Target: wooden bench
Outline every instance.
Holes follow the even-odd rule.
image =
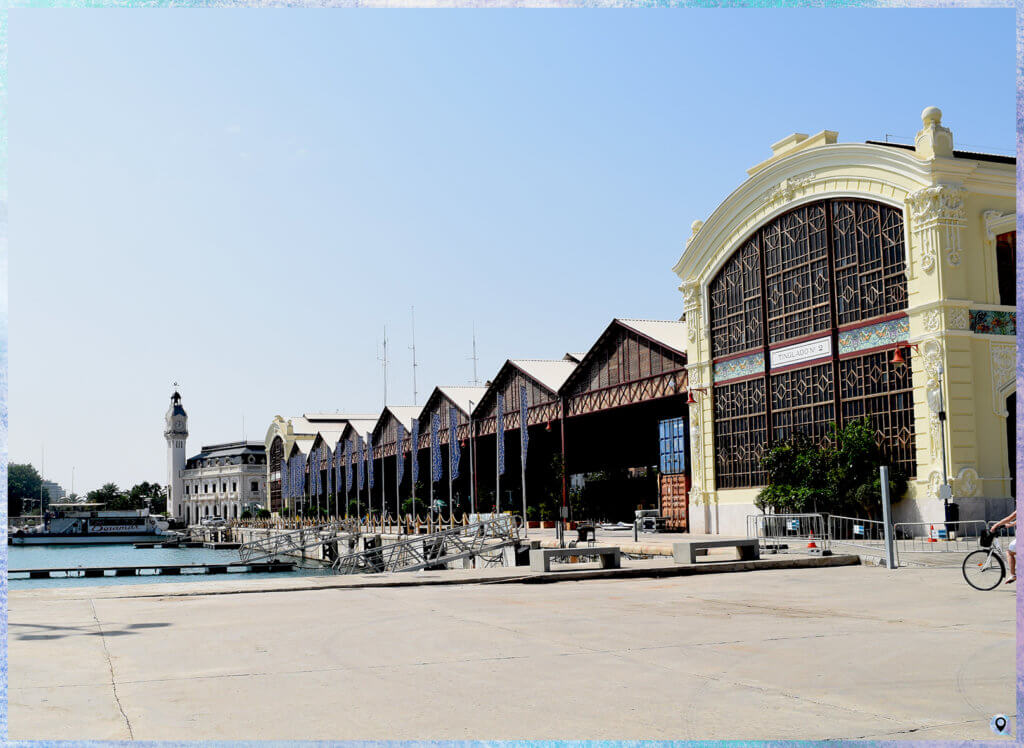
[[[759,548],[757,539],[737,539],[735,540],[713,540],[691,541],[673,543],[673,558],[675,563],[696,564],[698,555],[706,555],[709,548],[736,547],[739,560],[757,560],[760,556]]]
[[[529,554],[531,571],[550,572],[552,560],[558,558],[589,556],[599,556],[602,568],[620,568],[620,549],[616,547],[586,547],[582,548],[539,548],[531,549]]]

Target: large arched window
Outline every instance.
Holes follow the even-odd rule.
[[[899,209],[869,201],[836,198],[801,206],[762,226],[733,254],[709,284],[711,341],[713,363],[716,472],[718,488],[761,486],[768,479],[759,462],[767,446],[799,431],[819,439],[825,437],[829,423],[868,416],[894,463],[910,476],[915,475],[910,367],[893,368],[889,348],[906,337],[906,288],[903,216]]]
[[[283,449],[283,440],[279,435],[272,440],[269,455],[269,472],[272,474],[277,473],[280,477],[270,481],[270,511],[280,511],[282,507],[282,482],[280,476],[282,469],[282,464],[284,460]]]

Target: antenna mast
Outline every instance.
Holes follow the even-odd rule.
[[[476,351],[475,332],[475,323],[474,321],[472,331],[472,354],[470,358],[473,363],[473,374],[472,383],[474,386],[478,386],[479,382],[477,374],[477,365],[478,359]]]
[[[388,378],[387,371],[388,365],[387,342],[386,324],[385,323],[382,351],[382,356],[377,359],[382,361],[383,369],[384,399],[384,407],[387,407],[388,401]]]
[[[418,365],[416,358],[415,331],[415,319],[414,306],[411,307],[412,327],[412,345],[410,346],[412,353],[413,396],[413,404],[418,405],[418,395],[416,379],[416,369]]]

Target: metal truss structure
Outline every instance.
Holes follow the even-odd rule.
[[[302,550],[336,541],[340,535],[357,536],[360,531],[358,521],[354,519],[345,519],[339,521],[295,530],[285,533],[274,534],[240,545],[239,550],[240,560],[245,563],[260,558],[272,558],[287,554],[299,554]]]
[[[343,574],[414,571],[463,559],[479,557],[489,564],[500,565],[505,548],[519,542],[516,518],[506,515],[431,534],[412,536],[398,542],[367,549],[361,552],[339,556],[332,567],[336,573]]]

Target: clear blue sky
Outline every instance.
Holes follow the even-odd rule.
[[[895,136],[911,142],[924,106],[940,106],[958,147],[1014,152],[1014,10],[369,11],[277,10],[11,10],[9,31],[10,351],[10,460],[38,462],[45,443],[46,476],[81,492],[105,482],[165,481],[163,416],[174,379],[180,382],[191,424],[190,455],[205,443],[241,438],[262,439],[272,417],[314,411],[379,412],[383,396],[378,351],[385,322],[391,343],[390,401],[411,403],[410,306],[415,304],[420,405],[434,384],[464,384],[472,377],[470,326],[476,321],[480,379],[490,378],[507,357],[548,358],[587,348],[613,316],[677,318],[683,310],[672,270],[694,219],[704,218],[745,178],[745,169],[769,156],[769,144],[794,131],[838,130],[843,142]]]

